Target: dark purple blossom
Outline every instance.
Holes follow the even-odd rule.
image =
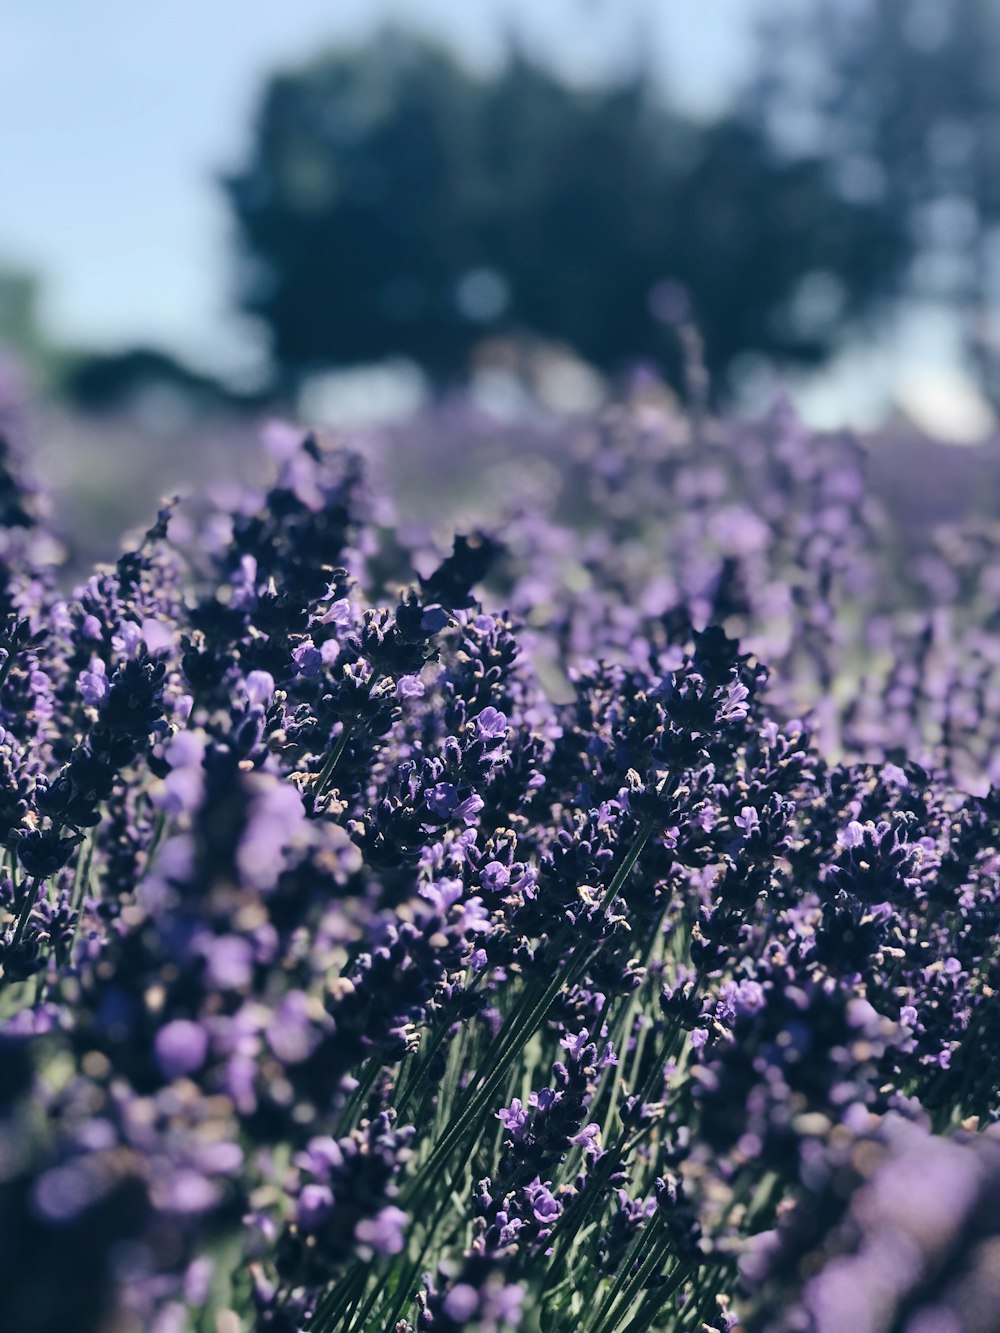
[[[970,1310],[995,1310],[993,1125],[1000,1117],[1000,818],[995,533],[952,535],[901,585],[883,555],[856,445],[806,433],[784,405],[752,427],[682,414],[646,399],[538,441],[561,459],[558,511],[529,495],[498,541],[476,532],[443,549],[368,490],[356,457],[285,427],[269,431],[277,471],[268,486],[190,512],[167,504],[139,541],[65,597],[45,560],[35,496],[0,449],[0,673],[0,1274],[7,1320],[30,1333],[247,1324],[273,1333],[509,1329],[881,1328],[975,1322]]]

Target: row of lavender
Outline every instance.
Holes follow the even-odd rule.
[[[779,404],[762,422],[719,421],[706,412],[679,413],[657,384],[638,380],[630,401],[586,420],[501,424],[477,414],[462,401],[394,429],[368,432],[362,441],[387,491],[401,492],[401,509],[441,530],[441,480],[460,475],[458,501],[463,523],[491,522],[507,534],[507,559],[494,591],[527,628],[545,631],[534,651],[548,686],[563,696],[566,665],[591,655],[628,653],[649,619],[681,606],[699,623],[721,623],[772,668],[770,703],[790,716],[809,709],[825,754],[876,759],[893,748],[944,772],[961,787],[985,791],[997,775],[1000,672],[997,600],[1000,587],[1000,525],[975,517],[919,529],[898,513],[890,519],[884,464],[879,488],[868,483],[867,449],[845,434],[810,435],[787,404]],[[961,450],[916,455],[931,471],[916,487],[925,500],[948,484],[933,468],[962,472]],[[992,472],[981,459],[979,485],[993,488]]]
[[[991,619],[989,533],[911,574],[909,603],[931,611],[902,613],[853,445],[808,437],[785,410],[749,429],[634,406],[578,429],[572,522],[524,511],[493,538],[459,538],[446,558],[407,550],[349,453],[272,431],[279,475],[270,490],[198,519],[166,509],[137,546],[66,599],[56,592],[35,498],[8,457],[0,488],[2,954],[0,1100],[0,1296],[4,1325],[26,1333],[209,1330],[614,1330],[991,1328],[998,1299],[1000,1017],[997,1013],[1000,803],[989,786],[1000,642]]]

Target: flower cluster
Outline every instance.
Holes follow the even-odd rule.
[[[730,448],[722,424],[632,404],[591,425],[573,457],[579,506],[564,522],[524,511],[495,536],[471,529],[434,553],[425,535],[396,528],[350,452],[283,428],[269,432],[276,473],[268,488],[196,513],[171,503],[119,559],[66,595],[56,581],[44,512],[9,451],[0,458],[0,1251],[4,1322],[24,1333],[174,1333],[245,1328],[291,1333],[721,1330],[977,1328],[975,1310],[995,1310],[995,1124],[1000,1118],[1000,800],[979,760],[997,724],[991,673],[1000,653],[981,578],[952,610],[968,641],[894,611],[857,450],[845,440],[811,439],[783,407]],[[858,652],[858,613],[888,651],[887,666]],[[970,561],[944,544],[957,587]]]

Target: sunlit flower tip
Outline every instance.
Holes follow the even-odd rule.
[[[494,892],[498,892],[506,888],[510,881],[510,872],[506,866],[496,861],[490,861],[480,871],[480,884],[483,889]]]
[[[252,707],[265,708],[270,704],[275,692],[275,682],[271,673],[263,670],[254,670],[248,673],[244,683],[244,690],[247,700]]]
[[[305,677],[310,678],[316,676],[325,664],[323,654],[309,638],[293,649],[292,656],[300,673]]]
[[[90,707],[96,707],[106,698],[110,687],[105,662],[96,656],[91,658],[90,666],[88,670],[81,672],[77,679],[81,696],[85,704]]]
[[[476,718],[478,734],[484,738],[501,738],[506,735],[508,720],[504,713],[491,706],[487,706]]]
[[[340,598],[331,602],[324,612],[316,617],[316,623],[325,624],[331,624],[345,626],[351,624],[351,608],[349,598]]]
[[[847,849],[852,849],[862,845],[864,838],[864,827],[859,821],[850,821],[846,827],[840,832],[839,839],[842,846]]]
[[[396,697],[404,699],[421,698],[425,693],[425,687],[419,676],[415,674],[401,676],[396,684]]]
[[[528,1122],[528,1115],[519,1098],[514,1098],[509,1107],[503,1108],[496,1113],[496,1117],[504,1126],[515,1142],[520,1142],[523,1138]]]
[[[142,625],[130,620],[126,620],[121,623],[118,633],[112,636],[112,647],[117,654],[128,659],[134,658],[140,651],[144,645]]]
[[[595,1123],[588,1123],[580,1132],[569,1139],[570,1144],[581,1147],[589,1154],[596,1154],[601,1152],[601,1135],[600,1126]]]
[[[760,820],[758,812],[754,807],[748,806],[744,806],[739,815],[734,818],[734,822],[737,827],[743,829],[744,833],[748,836],[760,826]]]
[[[749,698],[749,690],[741,681],[732,683],[727,689],[725,697],[718,711],[719,721],[732,722],[741,721],[747,717],[749,710],[746,702]]]
[[[564,1034],[560,1039],[560,1045],[572,1056],[576,1059],[580,1058],[586,1049],[589,1042],[589,1031],[584,1028],[575,1034]]]
[[[154,656],[163,653],[169,652],[175,644],[175,635],[171,628],[161,620],[146,617],[141,624],[141,636],[149,653]]]
[[[465,823],[472,824],[485,805],[483,798],[476,793],[472,793],[454,807],[454,814]]]

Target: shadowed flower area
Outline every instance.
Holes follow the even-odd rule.
[[[789,1226],[759,1237],[744,1263],[744,1275],[754,1283],[775,1281],[779,1286],[792,1275],[810,1273],[795,1301],[778,1316],[770,1312],[749,1326],[777,1330],[808,1328],[827,1333],[846,1328],[871,1333],[900,1329],[921,1333],[949,1330],[984,1333],[995,1326],[1000,1290],[1000,1231],[996,1219],[1000,1194],[1000,1141],[993,1126],[983,1136],[957,1135],[950,1140],[931,1135],[920,1125],[891,1115],[867,1138],[862,1138],[846,1152],[831,1154],[814,1184],[817,1208],[827,1226],[793,1238]],[[839,1210],[829,1206],[835,1196],[842,1198]]]
[[[520,499],[503,521],[439,538],[397,517],[349,447],[281,426],[267,431],[272,479],[225,503],[165,504],[148,529],[68,595],[58,587],[43,504],[8,448],[0,488],[0,1322],[20,1333],[547,1331],[987,1333],[998,1305],[1000,804],[996,791],[1000,654],[994,597],[999,534],[983,526],[916,568],[895,561],[853,440],[808,434],[783,403],[757,424],[720,420],[646,396],[567,426],[566,488]]]

